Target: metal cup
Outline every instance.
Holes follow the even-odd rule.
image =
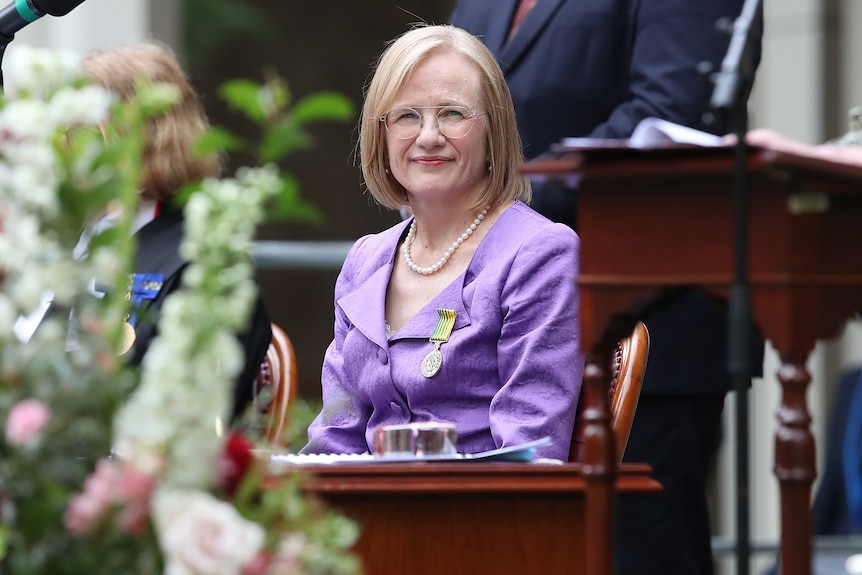
[[[454,456],[457,452],[457,434],[455,424],[443,422],[423,422],[416,423],[382,426],[377,427],[374,431],[373,450],[376,457],[405,457]]]

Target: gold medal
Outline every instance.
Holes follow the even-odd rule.
[[[124,321],[122,325],[122,337],[117,355],[122,356],[130,350],[136,339],[136,333],[134,328],[128,321]]]
[[[434,349],[429,352],[422,361],[421,370],[423,377],[430,378],[434,376],[441,370],[443,359],[442,354],[440,350],[440,346],[447,341],[453,330],[456,316],[456,311],[448,309],[438,309],[438,321],[429,341],[434,344]]]

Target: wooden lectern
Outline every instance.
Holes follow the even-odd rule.
[[[781,355],[782,364],[777,375],[784,394],[777,413],[775,473],[781,487],[781,563],[783,575],[808,575],[812,572],[810,493],[815,474],[815,447],[805,393],[811,378],[804,364],[817,339],[836,337],[849,317],[862,309],[862,167],[767,149],[751,149],[747,159],[749,190],[749,275],[754,320]],[[633,305],[669,286],[696,286],[725,296],[734,279],[733,152],[730,148],[671,147],[645,150],[598,148],[565,151],[559,157],[532,161],[524,172],[562,177],[578,174],[578,232],[581,238],[581,267],[580,271],[582,340],[587,356],[585,386],[596,398],[604,387],[607,344],[627,333],[638,318],[630,315]],[[596,445],[611,432],[600,410],[587,423]],[[602,461],[598,473],[614,468],[606,445],[592,456]],[[585,467],[588,482],[592,472]]]
[[[592,571],[590,565],[609,564],[612,542],[598,539],[592,527],[608,519],[601,515],[591,516],[588,507],[600,513],[612,512],[588,503],[588,487],[581,464],[508,463],[498,462],[443,462],[381,463],[302,466],[308,475],[303,488],[358,521],[361,533],[354,550],[362,561],[365,575],[473,575],[487,573],[497,575],[611,575],[611,571]],[[648,494],[660,490],[659,484],[650,478],[647,465],[624,464],[610,486],[611,492]]]

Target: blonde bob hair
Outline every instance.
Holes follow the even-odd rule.
[[[504,202],[519,199],[529,204],[531,196],[530,182],[518,172],[524,162],[511,95],[502,72],[493,55],[479,40],[464,30],[448,25],[417,27],[396,38],[382,54],[367,89],[359,124],[359,148],[362,173],[369,191],[379,204],[396,210],[407,203],[406,190],[389,172],[385,127],[380,119],[392,106],[398,93],[418,64],[432,55],[447,52],[457,53],[470,63],[479,77],[481,104],[486,114],[486,137],[490,160],[484,190],[475,207],[496,206]]]
[[[128,46],[91,52],[82,60],[84,74],[96,83],[126,101],[133,96],[138,82],[162,83],[175,85],[179,91],[179,101],[173,106],[146,121],[140,185],[142,198],[162,201],[171,198],[187,183],[207,177],[217,177],[220,172],[219,159],[215,157],[198,157],[193,154],[193,143],[209,126],[197,95],[188,80],[176,56],[171,49],[156,42],[144,42]]]

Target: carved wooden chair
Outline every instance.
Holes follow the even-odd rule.
[[[611,427],[615,438],[617,460],[621,461],[624,453],[634,418],[647,361],[649,348],[649,334],[644,322],[638,322],[632,334],[619,342],[612,359],[611,373],[610,396]],[[584,440],[583,436],[585,423],[583,415],[584,403],[584,393],[582,388],[572,439],[569,461],[581,461],[583,457]]]
[[[284,433],[288,423],[289,411],[296,397],[297,389],[297,367],[295,353],[291,340],[279,326],[272,322],[272,339],[256,382],[255,404],[265,419],[263,438],[272,445],[282,445],[284,441]]]

